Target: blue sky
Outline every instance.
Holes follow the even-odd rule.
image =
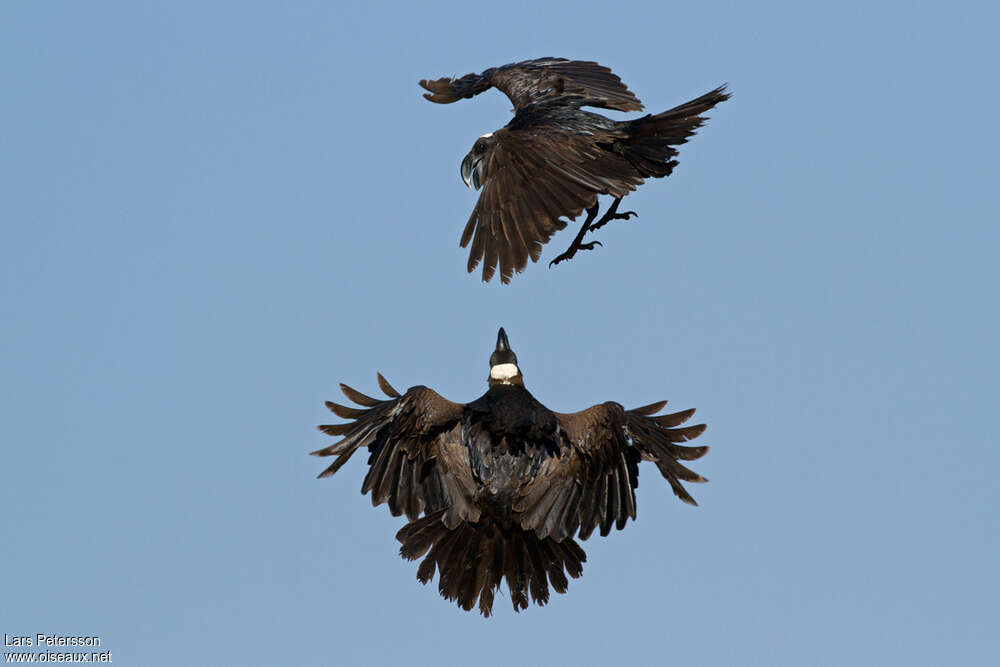
[[[231,664],[872,665],[990,664],[995,659],[1000,455],[995,434],[998,316],[997,61],[995,4],[861,3],[640,3],[618,11],[606,2],[455,4],[23,2],[0,6],[1,153],[0,432],[5,539],[0,629],[7,634],[97,634],[121,665]],[[605,539],[588,540],[585,575],[546,607],[514,615],[505,594],[491,620],[463,612],[415,580],[416,566],[399,559],[394,534],[402,522],[360,495],[363,457],[327,480],[314,480],[323,463],[305,454],[330,441],[316,430],[341,380],[370,393],[380,370],[399,388],[425,383],[455,401],[471,401],[485,389],[488,358],[499,326],[506,327],[531,391],[550,408],[571,412],[608,399],[633,407],[666,397],[676,409],[697,407],[712,452],[693,467],[712,481],[692,489],[701,507],[678,503],[651,466],[641,471],[637,522]],[[596,60],[612,67],[653,112],[669,108],[727,81],[734,95],[685,148],[673,176],[648,183],[623,203],[640,217],[599,231],[604,247],[551,270],[545,266],[573,237],[563,231],[510,287],[468,276],[458,238],[476,197],[459,179],[459,163],[476,137],[508,122],[510,102],[496,91],[450,107],[425,103],[415,82],[544,55]]]

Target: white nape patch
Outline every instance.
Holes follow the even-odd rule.
[[[503,363],[491,367],[490,374],[491,379],[504,381],[511,379],[519,375],[519,370],[517,365],[512,363]]]
[[[480,138],[487,139],[485,138],[489,138],[493,136],[494,132],[491,132],[480,136]]]

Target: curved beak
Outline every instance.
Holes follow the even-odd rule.
[[[477,158],[470,152],[461,163],[461,175],[462,179],[469,188],[474,188],[478,190],[480,187],[480,176],[478,168],[482,158]]]

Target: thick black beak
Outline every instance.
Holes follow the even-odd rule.
[[[501,327],[498,333],[498,338],[496,348],[496,352],[505,352],[510,350],[509,342],[506,334],[504,329]]]
[[[482,180],[482,168],[483,156],[475,156],[471,151],[463,161],[461,167],[461,176],[468,188],[480,189]]]
[[[462,162],[461,167],[461,176],[466,185],[471,189],[473,186],[474,169],[476,161],[471,151]],[[478,182],[476,187],[478,188]]]
[[[517,364],[517,359],[516,354],[511,350],[507,336],[503,328],[499,328],[498,337],[496,347],[490,358],[490,367],[500,364],[508,363]]]

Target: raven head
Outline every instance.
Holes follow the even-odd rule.
[[[496,347],[490,358],[490,371],[489,382],[491,386],[495,384],[515,384],[523,386],[523,377],[517,363],[517,356],[510,347],[504,328],[500,328]]]
[[[461,176],[466,185],[471,188],[480,189],[485,178],[486,158],[497,142],[493,132],[478,138],[470,151],[464,159],[461,165]]]

